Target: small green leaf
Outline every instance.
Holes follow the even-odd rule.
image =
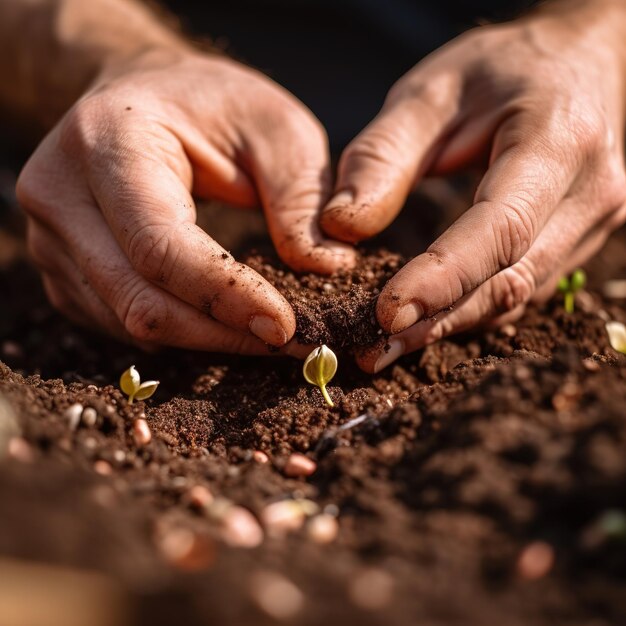
[[[605,325],[611,346],[617,351],[626,355],[626,326],[620,322],[614,321],[610,321]]]
[[[562,293],[566,293],[566,292],[570,291],[570,284],[569,279],[566,277],[568,276],[564,276],[559,279],[557,286],[558,291]]]
[[[125,371],[120,378],[120,387],[123,392],[129,397],[133,396],[136,392],[140,385],[140,376],[136,369],[134,365],[133,365]]]
[[[573,292],[576,292],[584,288],[586,281],[586,275],[583,269],[576,269],[573,273],[570,280],[570,287]]]
[[[151,397],[155,392],[159,384],[159,381],[148,381],[141,383],[134,396],[136,400],[140,401],[145,400]]]
[[[330,407],[335,406],[326,390],[326,386],[334,376],[337,370],[338,363],[335,353],[325,345],[322,345],[311,352],[305,361],[303,367],[303,375],[308,382],[319,387],[325,400]]]

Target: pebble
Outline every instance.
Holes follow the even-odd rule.
[[[194,485],[188,492],[186,498],[191,506],[197,509],[202,509],[210,505],[214,501],[214,497],[210,490],[206,486],[200,485]]]
[[[10,440],[14,437],[20,436],[20,429],[15,414],[11,406],[4,400],[0,396],[0,459],[7,453]]]
[[[601,365],[595,360],[591,358],[587,358],[582,360],[582,364],[584,368],[588,371],[595,372],[600,370],[601,369]]]
[[[74,403],[69,407],[65,410],[64,415],[69,427],[72,431],[77,429],[80,422],[82,413],[84,408],[82,404],[78,403]]]
[[[122,450],[115,450],[113,453],[113,458],[117,463],[122,464],[126,461],[126,453]]]
[[[113,471],[111,464],[104,460],[101,459],[94,462],[94,470],[99,474],[105,476],[112,475]]]
[[[259,523],[252,513],[241,506],[233,505],[226,510],[221,521],[221,537],[225,543],[233,547],[252,548],[259,546],[263,542],[264,533]]]
[[[82,421],[85,426],[92,427],[96,425],[97,419],[97,411],[92,407],[86,407],[82,412]]]
[[[284,472],[287,476],[296,478],[297,477],[307,477],[313,474],[317,468],[317,464],[313,460],[302,454],[298,453],[293,453],[288,459],[284,467]]]
[[[604,283],[603,288],[603,293],[605,297],[615,299],[622,299],[626,298],[626,280],[622,279],[616,279],[614,280],[610,280]]]
[[[540,540],[529,544],[522,550],[518,558],[516,568],[520,577],[527,580],[537,580],[542,578],[548,574],[554,565],[555,557],[553,546]]]
[[[9,340],[2,343],[2,351],[3,355],[8,357],[15,358],[22,358],[24,355],[23,351],[21,347],[18,343]]]
[[[296,500],[281,500],[283,501],[274,502],[266,506],[261,513],[261,521],[271,535],[281,535],[299,530],[304,524],[306,518],[306,514],[304,508],[300,506]]]
[[[352,603],[360,608],[367,610],[378,610],[383,608],[391,602],[393,594],[393,580],[391,576],[383,570],[376,568],[368,568],[356,574],[349,584],[348,593]]]
[[[256,450],[253,453],[252,457],[254,461],[260,464],[265,464],[269,462],[269,458],[266,453]]]
[[[172,565],[184,571],[198,571],[208,568],[214,561],[216,552],[214,542],[207,536],[198,534],[188,528],[173,528],[164,532],[158,540],[159,549],[164,558]]]
[[[23,437],[13,437],[8,440],[7,451],[8,456],[18,461],[27,463],[30,462],[34,459],[34,453],[29,443]]]
[[[141,418],[136,420],[133,425],[132,433],[135,444],[139,447],[145,446],[149,444],[152,438],[152,434],[149,427],[148,422],[144,419]]]
[[[253,574],[250,581],[250,587],[251,597],[260,609],[270,617],[277,620],[285,620],[293,618],[304,609],[305,597],[301,590],[291,581],[278,573],[267,571],[261,571]]]
[[[502,334],[510,338],[515,337],[517,333],[517,327],[512,324],[508,323],[500,327],[500,330]]]
[[[307,525],[307,533],[310,539],[319,544],[325,544],[330,543],[336,539],[339,529],[339,525],[335,516],[326,514],[319,514],[310,519]]]

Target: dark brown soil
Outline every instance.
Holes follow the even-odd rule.
[[[231,357],[170,351],[150,356],[71,326],[46,305],[34,272],[22,261],[7,262],[0,273],[0,393],[13,407],[17,423],[0,431],[0,556],[102,572],[121,594],[129,624],[248,624],[473,625],[602,625],[626,623],[626,539],[607,523],[607,513],[626,510],[626,359],[609,348],[604,319],[626,320],[625,302],[605,301],[597,294],[605,278],[620,277],[626,244],[626,233],[619,233],[590,266],[591,289],[581,295],[575,315],[565,315],[558,298],[541,309],[531,309],[516,325],[441,341],[373,377],[360,373],[345,356],[329,389],[337,408],[328,409],[318,390],[302,382],[300,365],[288,359]],[[378,336],[371,315],[375,289],[396,269],[397,256],[364,257],[374,276],[364,282],[352,272],[328,279],[296,276],[257,257],[252,264],[282,287],[299,314],[299,337],[306,342],[326,341],[344,349]],[[280,537],[267,532],[261,546],[252,549],[229,547],[214,513],[190,506],[190,489],[199,484],[259,515],[269,503],[286,498],[308,498],[337,516],[340,533],[328,546],[315,543],[305,527]],[[120,373],[134,362],[144,377],[163,381],[153,400],[129,406],[116,385]],[[283,465],[294,451],[317,461],[317,469],[308,479],[286,477]],[[64,411],[74,402],[96,409],[96,423],[71,428]],[[133,423],[145,414],[153,440],[141,447],[133,439]],[[20,435],[28,444],[6,453],[7,432]],[[11,573],[15,563],[0,557],[0,574]],[[334,293],[339,308],[346,317],[329,316]],[[269,464],[255,461],[254,451],[267,453]],[[31,583],[28,596],[37,602],[38,587]],[[357,425],[341,428],[359,416]]]

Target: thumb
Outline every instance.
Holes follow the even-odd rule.
[[[423,89],[402,80],[391,91],[380,113],[347,147],[340,160],[335,194],[325,207],[321,217],[321,228],[330,236],[341,241],[356,242],[373,236],[390,224],[399,212],[416,181],[429,167],[437,155],[438,144],[448,130],[456,113],[456,97],[442,97],[444,92],[449,96],[450,86],[440,83]]]

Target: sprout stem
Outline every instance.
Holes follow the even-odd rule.
[[[564,305],[565,311],[569,314],[573,314],[575,306],[575,295],[573,291],[567,291],[564,295]]]
[[[328,393],[325,385],[319,385],[319,387],[326,402],[331,408],[334,407],[334,404]]]

